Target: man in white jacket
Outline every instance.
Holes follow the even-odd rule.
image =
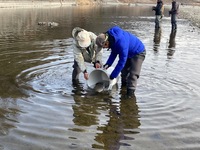
[[[96,44],[96,38],[97,36],[93,33],[89,31],[87,31],[79,27],[75,27],[72,31],[72,37],[74,38],[73,43],[74,62],[73,66],[72,79],[73,83],[77,83],[77,82],[79,78],[79,74],[82,72],[84,74],[84,78],[87,80],[88,80],[88,76],[86,64],[85,62],[89,63],[93,63],[95,68],[100,68],[102,65],[102,47],[98,47]]]

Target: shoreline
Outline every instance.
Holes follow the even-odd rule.
[[[31,1],[32,2],[27,1],[19,2],[21,3],[14,1],[8,1],[6,2],[0,2],[0,9],[5,9],[20,8],[38,8],[53,7],[71,6],[76,6],[76,3],[74,2],[55,2],[39,1],[35,1],[37,2]]]
[[[69,6],[73,7],[80,6],[104,6],[111,5],[109,6],[116,5],[126,5],[132,7],[140,6],[144,5],[148,5],[151,6],[155,4],[149,3],[129,3],[115,2],[117,3],[110,2],[100,3],[96,2],[87,4],[76,4],[76,1],[61,2],[61,1],[56,2],[40,1],[30,1],[32,2],[27,1],[19,2],[21,3],[14,1],[8,1],[4,2],[0,2],[0,9],[14,9],[33,8],[47,8],[64,7]],[[192,22],[193,24],[194,25],[200,28],[200,6],[193,3],[194,4],[188,4],[180,5],[178,17],[179,18],[187,19],[187,20]],[[171,6],[171,4],[165,4],[166,8],[170,8]]]

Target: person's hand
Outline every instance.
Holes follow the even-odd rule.
[[[99,63],[95,63],[95,68],[101,68],[101,64]]]
[[[105,64],[104,66],[103,64],[103,69],[105,70],[109,68],[109,65]]]
[[[169,13],[169,17],[171,15],[171,11],[169,11],[168,15]]]
[[[115,78],[113,79],[111,79],[110,82],[108,89],[109,90],[111,90],[113,86],[117,83],[117,79]]]
[[[84,75],[85,80],[88,80],[89,78],[89,76],[87,72],[85,72]]]

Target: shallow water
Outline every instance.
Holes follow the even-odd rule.
[[[199,94],[200,88],[199,71],[200,58],[199,60],[200,50],[200,29],[193,26],[186,20],[178,19],[178,29],[176,33],[171,33],[171,28],[170,19],[167,15],[167,10],[160,30],[154,30],[154,14],[149,7],[131,7],[125,6],[93,7],[71,7],[55,8],[33,9],[0,9],[0,15],[1,19],[0,26],[0,143],[0,149],[5,150],[53,150],[76,149],[80,150],[97,149],[113,150],[144,149],[158,150],[162,149],[200,149],[200,120],[199,116],[200,110]],[[125,90],[120,88],[120,81],[116,87],[109,93],[98,93],[88,90],[86,83],[81,75],[79,86],[73,86],[71,82],[71,77],[73,60],[71,30],[76,26],[80,26],[97,34],[105,31],[113,25],[118,25],[127,30],[137,35],[144,43],[146,47],[147,53],[143,66],[136,93],[135,99],[125,99]],[[55,27],[50,27],[46,25],[41,26],[36,23],[41,22],[56,22],[60,24]],[[110,51],[105,51],[104,55],[105,61]],[[93,69],[90,65],[88,69]]]

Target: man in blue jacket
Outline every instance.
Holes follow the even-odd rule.
[[[141,42],[139,38],[129,32],[126,31],[117,26],[110,28],[106,33],[102,33],[98,36],[96,40],[96,44],[100,47],[107,48],[111,49],[111,53],[107,61],[104,66],[105,70],[106,69],[112,65],[117,56],[119,57],[118,63],[113,71],[110,75],[111,82],[116,79],[117,76],[121,73],[122,86],[126,86],[127,90],[127,95],[130,96],[134,95],[134,93],[136,89],[137,83],[137,79],[139,78],[142,65],[143,62],[145,58],[146,53],[144,44]]]

